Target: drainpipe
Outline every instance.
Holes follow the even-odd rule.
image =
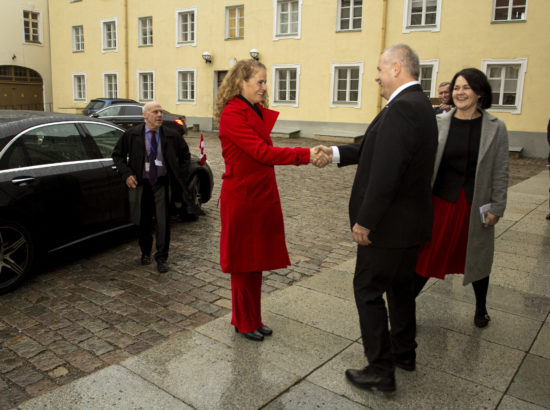
[[[382,0],[382,16],[381,21],[382,25],[381,27],[381,31],[380,56],[386,47],[386,39],[387,17],[387,10],[388,4],[387,0]],[[377,112],[380,112],[382,104],[382,98],[379,91],[378,93],[377,102]]]
[[[125,98],[130,98],[129,95],[129,41],[128,34],[129,30],[128,25],[128,0],[124,0],[125,25],[125,42],[124,49],[125,47],[124,53],[125,59],[124,63],[125,75]]]

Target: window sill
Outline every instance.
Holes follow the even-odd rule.
[[[227,37],[224,39],[228,41],[235,40],[243,40],[244,38],[244,36],[240,36],[242,37]]]
[[[525,19],[517,19],[515,20],[493,20],[492,19],[491,24],[498,24],[515,23],[525,23],[528,21]]]
[[[153,47],[153,44],[138,44],[138,47],[143,48],[149,47]]]
[[[339,33],[357,32],[361,32],[363,30],[360,28],[358,29],[337,29],[336,32]]]
[[[73,50],[73,53],[84,53],[84,50]]]

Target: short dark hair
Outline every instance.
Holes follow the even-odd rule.
[[[450,105],[455,105],[452,96],[452,92],[455,86],[456,79],[461,76],[465,79],[472,90],[480,97],[479,102],[481,108],[486,109],[491,107],[492,101],[492,90],[486,75],[481,71],[475,68],[466,68],[456,73],[451,82],[451,92]]]

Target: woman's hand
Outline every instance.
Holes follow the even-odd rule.
[[[488,212],[486,217],[484,227],[487,227],[495,225],[498,221],[499,220],[499,216],[495,215],[490,212]]]

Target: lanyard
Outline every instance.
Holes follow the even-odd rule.
[[[158,131],[150,130],[146,133],[146,137],[152,151],[155,156],[157,155],[158,148],[159,144],[159,139],[160,141],[159,135],[157,136],[156,143],[156,147],[153,147],[149,135],[149,133],[153,132],[157,132],[157,134],[159,134]]]

